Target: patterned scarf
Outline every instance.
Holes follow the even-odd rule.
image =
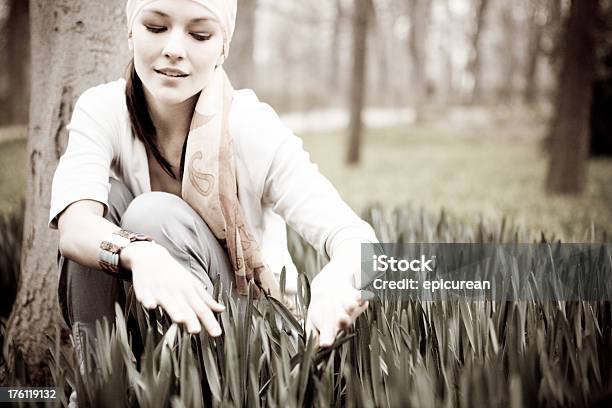
[[[182,198],[202,217],[218,240],[224,245],[234,271],[237,292],[242,296],[248,293],[248,282],[254,280],[255,297],[260,297],[259,288],[264,290],[281,301],[280,290],[272,272],[268,269],[261,255],[258,244],[250,232],[246,223],[243,209],[238,199],[237,184],[232,137],[229,132],[228,119],[232,102],[233,88],[220,63],[214,71],[211,81],[202,91],[196,104],[188,136],[185,158],[185,166],[182,182]],[[191,0],[203,6],[217,18],[224,35],[223,53],[221,63],[227,56],[235,24],[237,0]],[[136,18],[142,8],[157,0],[128,0],[126,8],[129,35]]]

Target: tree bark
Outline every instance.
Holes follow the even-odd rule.
[[[501,87],[499,89],[499,99],[506,103],[511,103],[515,89],[515,78],[518,65],[518,59],[516,51],[515,41],[517,28],[514,13],[515,2],[506,2],[501,11],[501,23],[504,40],[501,45],[501,50],[500,61],[503,61],[501,68],[503,74]]]
[[[427,94],[426,61],[426,50],[427,32],[431,7],[431,0],[408,0],[410,21],[410,31],[408,44],[411,57],[411,91],[413,107],[415,114],[415,121],[420,122],[423,118],[424,106],[426,102]]]
[[[563,27],[563,13],[562,0],[547,0],[547,7],[548,17],[546,25],[546,30],[547,35],[551,40],[551,46],[546,53],[550,64],[557,73],[559,72],[558,68],[560,56],[560,44],[562,39]]]
[[[560,73],[555,114],[551,123],[550,158],[546,184],[547,190],[552,193],[562,193],[577,194],[583,191],[586,183],[586,167],[589,148],[589,130],[593,83],[596,58],[594,28],[598,20],[599,8],[598,0],[572,0],[569,19],[564,35],[563,50],[563,61]]]
[[[537,75],[538,65],[542,48],[541,44],[543,29],[539,14],[542,12],[541,7],[542,0],[534,0],[530,5],[528,24],[528,32],[524,87],[523,92],[523,99],[525,103],[530,105],[536,102],[538,94],[538,86]]]
[[[486,13],[490,3],[489,0],[476,0],[477,7],[476,12],[475,28],[472,37],[472,53],[470,61],[468,65],[468,69],[472,77],[473,83],[470,99],[470,104],[476,104],[482,101],[481,65],[481,40],[486,18]]]
[[[393,41],[392,22],[389,15],[388,5],[384,1],[378,0],[373,2],[373,12],[370,17],[369,32],[372,34],[367,37],[369,42],[368,47],[372,47],[372,51],[369,55],[366,64],[373,68],[370,75],[371,79],[369,83],[373,85],[374,89],[371,93],[370,99],[377,105],[388,106],[392,99],[392,93],[390,69],[390,62],[392,51]]]
[[[0,98],[0,105],[4,107],[0,112],[0,125],[21,124],[27,124],[28,120],[29,86],[29,62],[30,56],[29,21],[28,0],[9,0],[9,13],[3,30],[7,40],[4,45],[5,60],[6,78],[7,85],[4,93]]]
[[[350,165],[354,165],[358,163],[360,158],[360,149],[363,126],[362,117],[362,113],[365,96],[366,61],[367,47],[367,37],[368,15],[372,6],[371,0],[355,0],[353,14],[353,63],[351,83],[350,100],[349,135],[346,163]]]
[[[609,109],[612,105],[612,43],[604,41],[599,41],[599,60],[597,63],[598,71],[593,87],[593,99],[591,113],[591,131],[590,156],[612,156],[612,116]],[[607,7],[602,9],[602,17],[601,21],[606,23],[602,24],[601,30],[599,34],[600,38],[612,38],[612,3],[608,2]]]
[[[227,70],[232,83],[236,88],[253,87],[256,82],[256,68],[254,58],[255,42],[256,18],[257,0],[240,0],[237,8],[236,27],[227,63],[223,65]]]
[[[57,305],[56,293],[58,273],[56,263],[58,234],[47,226],[52,177],[59,158],[67,143],[66,125],[70,119],[74,102],[77,96],[90,86],[116,79],[123,74],[128,61],[127,36],[125,32],[124,1],[62,0],[51,2],[44,0],[30,0],[31,49],[32,53],[30,121],[27,149],[28,154],[24,234],[22,244],[21,270],[17,296],[8,324],[6,341],[4,350],[5,356],[14,356],[18,350],[24,358],[30,375],[28,386],[46,383],[46,353],[48,346],[45,334],[53,336],[61,321]]]
[[[334,25],[332,34],[331,45],[329,49],[329,63],[327,80],[328,82],[328,91],[334,96],[340,88],[340,80],[341,68],[340,64],[341,46],[341,38],[344,25],[345,13],[342,3],[342,0],[335,0],[335,8]]]

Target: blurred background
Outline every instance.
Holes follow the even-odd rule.
[[[528,228],[556,231],[560,237],[577,239],[592,223],[603,231],[612,225],[611,146],[611,111],[612,53],[610,1],[600,1],[598,10],[580,11],[580,3],[563,0],[321,0],[304,1],[240,0],[237,30],[227,67],[235,88],[250,87],[281,114],[284,122],[302,137],[314,160],[356,210],[375,201],[389,208],[407,203],[437,213],[443,207],[459,216],[508,217]],[[5,63],[0,66],[0,155],[1,159],[0,210],[9,212],[18,207],[23,194],[29,98],[28,2],[20,0],[0,0],[0,52]],[[543,139],[554,139],[555,113],[563,95],[571,105],[558,112],[559,117],[588,104],[587,133],[589,152],[582,165],[566,158],[557,161],[562,183],[574,184],[550,189],[570,194],[545,194],[551,159]],[[592,91],[585,97],[561,92],[559,80],[566,55],[573,55],[576,76],[586,76]],[[566,37],[580,39],[584,30],[593,37],[590,52],[583,43],[566,42]],[[567,173],[585,173],[575,183]],[[572,12],[578,21],[567,34]],[[568,151],[581,155],[576,140]],[[584,78],[568,78],[566,82],[584,83]],[[363,126],[358,121],[354,111],[362,111]],[[592,52],[595,58],[582,55]]]
[[[610,1],[526,0],[318,0],[303,1],[239,0],[238,24],[227,68],[235,88],[253,88],[261,100],[270,104],[302,139],[313,160],[357,212],[376,202],[387,212],[401,206],[415,213],[445,214],[467,222],[504,219],[537,237],[540,231],[566,241],[581,241],[588,235],[607,239],[606,231],[612,230],[612,9]],[[30,102],[30,31],[43,28],[30,26],[28,1],[0,0],[0,106],[0,212],[6,215],[21,211],[25,199],[28,121]],[[63,8],[79,2],[63,1]],[[90,35],[88,41],[106,41]],[[119,10],[116,19],[124,18]]]
[[[612,0],[255,0],[239,0],[237,28],[226,67],[235,88],[253,88],[261,100],[270,104],[303,141],[313,160],[357,213],[364,214],[374,206],[392,221],[401,218],[420,231],[437,231],[436,239],[444,240],[442,224],[456,226],[459,236],[487,230],[500,240],[511,230],[515,241],[560,240],[567,242],[609,242],[612,221]],[[66,130],[76,98],[89,87],[118,78],[129,62],[122,1],[34,0],[0,0],[0,312],[0,343],[4,342],[5,322],[16,296],[18,276],[22,276],[23,285],[7,333],[11,331],[35,363],[43,359],[44,336],[31,341],[30,334],[55,329],[58,319],[54,311],[56,236],[46,226],[51,177],[68,140]],[[425,240],[432,235],[404,231],[410,239]],[[380,228],[380,240],[394,239]]]

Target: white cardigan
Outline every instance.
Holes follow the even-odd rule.
[[[239,200],[244,210],[247,224],[259,243],[264,259],[278,280],[283,266],[287,272],[287,291],[294,292],[297,272],[287,248],[286,222],[324,256],[330,258],[339,244],[348,239],[359,239],[365,242],[378,242],[371,226],[359,218],[341,198],[331,183],[318,170],[302,147],[302,140],[283,124],[271,106],[259,101],[252,90],[236,90],[229,118],[230,131],[234,140]],[[121,180],[135,196],[151,191],[147,156],[144,144],[132,134],[125,98],[125,79],[120,79],[88,89],[78,99],[70,122],[67,127],[69,134],[68,146],[60,159],[53,180],[49,219],[49,228],[57,229],[57,216],[71,203],[84,199],[96,200],[104,204],[104,215],[108,212],[109,175]]]

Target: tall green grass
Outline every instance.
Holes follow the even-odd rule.
[[[72,365],[73,356],[65,355],[57,337],[50,348],[51,383],[64,390],[61,403],[66,404],[71,390],[76,390],[82,406],[332,406],[447,406],[609,406],[612,401],[612,312],[610,302],[433,302],[386,300],[372,303],[352,328],[343,332],[331,349],[315,350],[304,336],[303,327],[281,305],[265,299],[238,304],[231,299],[221,298],[229,308],[218,317],[224,333],[220,338],[192,337],[160,315],[149,315],[134,307],[126,313],[138,321],[137,328],[128,332],[122,311],[113,324],[100,322],[99,343],[89,350],[84,369]],[[467,133],[428,127],[409,130],[392,129],[370,132],[366,140],[364,162],[357,168],[345,169],[341,162],[343,139],[334,134],[305,137],[306,147],[354,209],[373,201],[385,202],[385,207],[371,206],[361,215],[373,225],[381,242],[550,242],[555,241],[608,242],[612,224],[610,163],[600,160],[590,163],[590,181],[585,196],[576,198],[548,197],[541,191],[545,162],[532,141],[515,143],[513,134],[490,140]],[[24,184],[25,140],[1,144],[0,207],[11,212],[18,207]],[[3,300],[17,281],[23,214],[0,226],[0,270],[3,281]],[[322,268],[323,260],[293,232],[289,235],[289,247],[300,273],[299,308],[306,310],[309,299],[308,281]],[[17,371],[9,373],[8,385],[29,384],[19,355],[15,355]],[[146,345],[141,353],[133,345],[142,339]]]
[[[20,267],[21,249],[21,241],[23,233],[24,203],[22,202],[17,211],[7,214],[0,213],[0,291],[3,295],[0,299],[0,317],[8,317],[14,301]]]
[[[291,316],[277,301],[247,299],[239,304],[221,293],[216,286],[216,296],[229,307],[218,318],[223,330],[222,337],[190,336],[158,312],[148,315],[141,309],[131,309],[127,312],[139,320],[139,329],[129,332],[120,308],[114,326],[103,321],[99,326],[98,343],[86,353],[88,357],[82,370],[71,366],[58,345],[51,348],[51,362],[54,384],[64,389],[64,401],[73,388],[84,406],[137,406],[148,407],[249,406],[462,407],[485,406],[605,406],[612,398],[612,308],[611,302],[526,302],[455,301],[439,302],[405,301],[390,299],[374,301],[353,327],[342,332],[330,349],[315,350],[304,334],[302,324]],[[507,222],[464,224],[445,215],[435,216],[397,210],[387,214],[373,207],[363,216],[372,223],[380,237],[406,241],[443,242],[530,242],[548,240],[545,234],[532,235]],[[321,260],[294,234],[290,234],[290,244],[301,273],[299,302],[304,309],[309,301],[308,278],[317,272]],[[135,336],[143,337],[146,346],[139,358],[130,345]]]

